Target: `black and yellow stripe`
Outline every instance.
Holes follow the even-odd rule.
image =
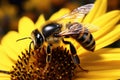
[[[82,27],[82,31],[80,32],[81,33],[76,36],[72,36],[75,40],[76,38],[76,41],[80,43],[82,47],[90,51],[94,51],[95,47],[95,41],[91,33],[84,27]]]

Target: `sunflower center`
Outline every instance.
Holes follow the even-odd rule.
[[[42,48],[37,50],[31,51],[30,55],[27,50],[26,53],[22,53],[22,57],[19,56],[19,60],[17,62],[15,66],[13,66],[13,71],[11,71],[11,80],[66,80],[64,79],[69,80],[71,80],[74,74],[74,69],[75,71],[76,66],[73,62],[71,58],[71,55],[70,55],[68,50],[67,50],[62,47],[58,47],[52,50],[52,59],[50,64],[47,64],[46,61],[46,53],[45,48]]]

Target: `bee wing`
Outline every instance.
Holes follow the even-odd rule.
[[[69,20],[69,22],[74,20],[77,21],[77,19],[84,18],[85,15],[90,11],[93,6],[93,4],[87,4],[85,5],[84,5],[75,9],[71,12],[67,14],[56,20],[57,21],[65,20],[65,19]]]
[[[84,27],[85,27],[92,33],[98,31],[100,28],[99,27],[92,24],[85,24]]]
[[[90,33],[98,31],[99,29],[100,28],[91,24],[84,25],[77,22],[72,23],[67,29],[66,29],[58,34],[59,36],[63,36],[72,35],[85,33],[92,32]]]
[[[86,14],[90,11],[93,6],[93,4],[87,4],[85,5],[84,5],[75,9],[71,12],[65,15],[60,18],[59,18],[56,20],[55,21],[57,22],[62,24],[62,26],[65,22],[65,25],[65,26],[69,27],[70,26],[71,27],[69,28],[67,28],[62,31],[63,32],[58,33],[58,37],[59,36],[71,35],[78,34],[84,30],[82,29],[86,29],[87,32],[87,29],[83,27],[80,27],[80,24],[76,23],[78,24],[74,23],[76,25],[72,26],[74,25],[71,26],[71,24],[71,23],[70,24],[70,25],[69,24],[68,24],[69,26],[68,26],[66,24],[69,22],[80,22],[79,19],[83,19]],[[65,21],[64,20],[68,20],[68,22]],[[62,23],[61,23],[62,19],[63,21]]]
[[[76,22],[77,23],[74,23],[68,28],[58,34],[60,36],[65,36],[70,35],[79,34],[85,32],[83,33],[88,32],[88,29],[84,27],[80,24]]]

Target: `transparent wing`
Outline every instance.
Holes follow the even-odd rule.
[[[75,22],[70,25],[69,26],[69,27],[58,34],[60,36],[65,36],[70,35],[81,34],[91,32],[91,33],[94,32],[98,31],[98,27],[97,27],[93,25],[90,26],[89,24],[90,27],[85,27],[89,25],[84,25],[77,22]]]
[[[99,27],[92,24],[85,24],[84,27],[88,29],[91,33],[98,31],[100,28]]]
[[[63,31],[58,34],[60,36],[71,35],[78,34],[84,32],[88,32],[88,29],[84,27],[82,26],[84,25],[81,25],[79,20],[81,19],[82,20],[87,13],[88,15],[88,13],[91,9],[93,6],[93,4],[87,4],[85,5],[84,5],[75,9],[71,12],[61,17],[56,20],[55,21],[62,24],[63,25],[67,27],[68,28],[64,28]],[[60,22],[63,21],[62,23]]]
[[[72,35],[79,34],[85,32],[83,33],[88,32],[88,29],[84,27],[80,24],[76,22],[77,23],[72,23],[68,28],[58,34],[59,36],[63,36]]]
[[[69,22],[73,21],[77,21],[77,19],[84,18],[85,15],[90,11],[93,6],[93,4],[88,4],[84,5],[75,9],[71,12],[65,15],[60,18],[59,18],[56,20],[54,21],[58,21],[58,22],[62,20],[66,20],[65,19],[69,20]]]

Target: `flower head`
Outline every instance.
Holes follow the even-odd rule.
[[[83,20],[79,20],[82,21],[79,23],[95,25],[99,27],[99,30],[93,33],[92,34],[95,39],[96,43],[96,45],[95,52],[89,52],[81,47],[81,45],[77,43],[74,39],[70,38],[66,40],[68,41],[72,41],[77,50],[77,56],[78,54],[81,62],[80,65],[85,69],[89,70],[89,72],[87,73],[83,71],[80,71],[80,69],[77,69],[77,67],[73,62],[69,53],[69,46],[66,45],[62,43],[59,45],[64,47],[60,47],[52,49],[52,57],[51,64],[48,66],[46,63],[46,54],[45,47],[44,46],[39,49],[35,50],[31,50],[29,55],[28,49],[29,51],[29,44],[32,40],[25,40],[18,42],[15,41],[18,39],[23,38],[27,36],[30,36],[32,31],[37,28],[41,29],[43,24],[45,24],[45,20],[43,15],[41,15],[36,23],[34,24],[29,18],[25,17],[21,18],[18,25],[19,30],[18,32],[12,31],[11,31],[2,39],[0,47],[1,54],[0,58],[4,60],[2,61],[1,59],[0,64],[0,78],[1,80],[6,79],[10,79],[14,80],[18,79],[34,79],[47,80],[51,79],[56,80],[56,79],[61,80],[69,79],[80,80],[78,79],[84,80],[89,79],[94,80],[99,78],[100,80],[107,79],[111,80],[114,79],[120,79],[120,74],[119,76],[120,68],[120,49],[118,48],[112,49],[114,48],[102,48],[112,43],[120,38],[120,24],[115,24],[119,21],[120,17],[120,11],[116,10],[106,13],[107,0],[96,0],[94,6],[91,10]],[[60,17],[69,12],[71,12],[67,9],[61,9],[61,10],[51,16],[50,20],[54,20]],[[62,21],[66,23],[66,20]],[[88,27],[91,28],[93,27]]]

